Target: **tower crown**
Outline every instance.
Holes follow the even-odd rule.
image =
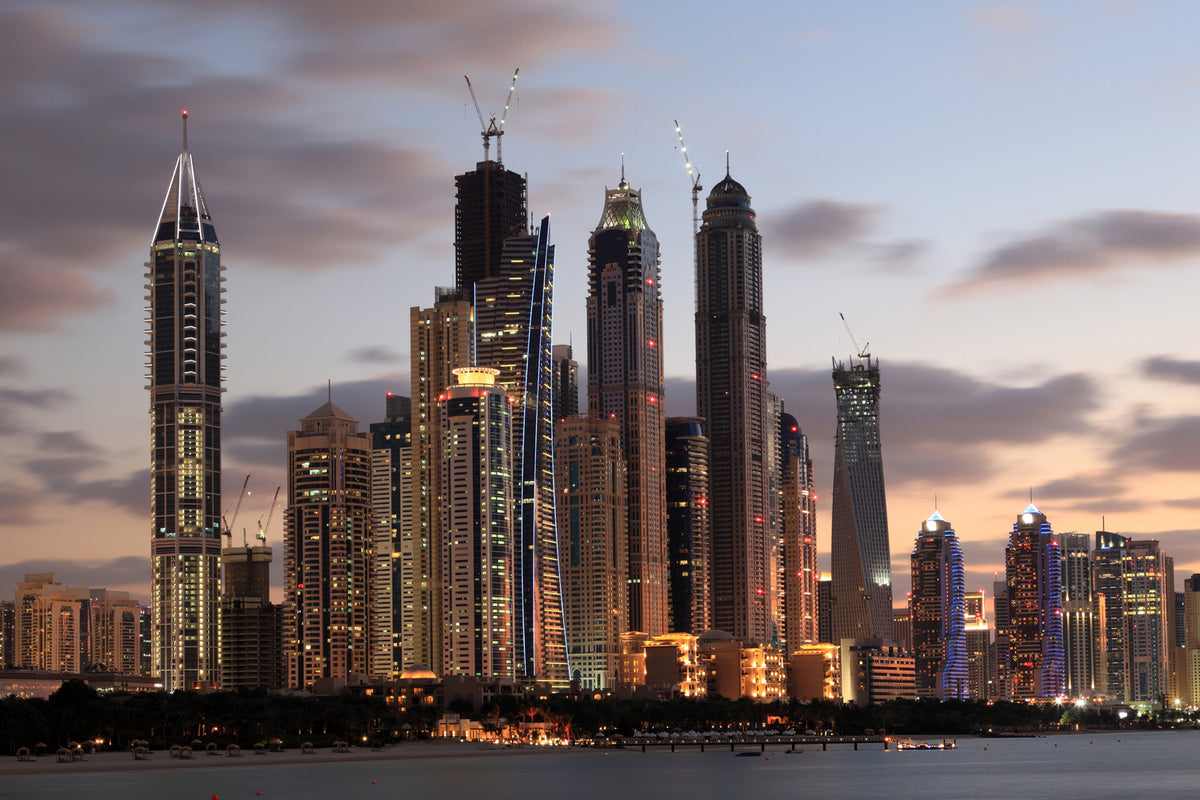
[[[606,189],[605,204],[601,219],[596,231],[615,228],[630,230],[649,230],[643,211],[640,190],[632,190],[622,175],[622,179],[616,189]]]
[[[183,134],[181,150],[176,163],[160,213],[160,217],[153,242],[183,240],[217,244],[217,238],[199,182],[195,175],[192,157],[187,148],[187,125],[188,113],[185,109],[182,113]]]

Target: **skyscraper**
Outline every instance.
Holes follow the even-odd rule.
[[[439,395],[456,382],[452,370],[474,365],[474,318],[471,303],[459,298],[454,289],[438,288],[434,306],[428,309],[410,308],[410,354],[411,374],[413,541],[411,549],[401,551],[401,571],[413,574],[412,581],[401,586],[403,606],[412,608],[411,663],[406,660],[404,667],[423,665],[442,676],[442,642],[441,531],[444,496],[441,486],[441,463],[442,451]]]
[[[1097,675],[1097,688],[1110,701],[1130,703],[1153,703],[1169,690],[1170,647],[1173,636],[1173,560],[1163,552],[1156,540],[1136,540],[1105,531],[1097,531],[1092,558],[1100,633],[1098,663],[1103,667],[1103,675]]]
[[[372,483],[372,503],[375,523],[374,618],[372,641],[372,674],[395,677],[404,669],[417,663],[414,659],[414,546],[412,475],[412,427],[410,398],[389,393],[386,397],[385,421],[369,425],[373,442]]]
[[[553,373],[553,419],[558,421],[579,413],[578,363],[573,359],[573,346],[568,345],[552,345]]]
[[[1095,596],[1098,633],[1095,678],[1097,690],[1109,701],[1125,702],[1126,665],[1125,661],[1126,641],[1123,598],[1126,549],[1130,540],[1126,537],[1107,531],[1095,531],[1095,547],[1092,553],[1093,589]]]
[[[807,438],[792,415],[783,412],[780,419],[781,463],[782,470],[781,515],[784,569],[786,653],[794,652],[803,645],[819,642],[817,599],[819,573],[817,559],[816,503],[812,460],[809,454]]]
[[[994,697],[992,688],[994,679],[991,654],[991,631],[986,617],[984,591],[965,593],[966,623],[966,645],[968,664],[968,675],[969,697],[973,699],[987,700]]]
[[[517,670],[520,675],[565,686],[568,680],[562,609],[553,484],[553,381],[551,340],[554,263],[554,246],[549,244],[550,221],[547,215],[533,235],[512,236],[504,242],[500,263],[490,276],[475,283],[476,364],[498,370],[497,381],[513,400],[512,422],[514,486],[518,503],[514,519],[518,565],[514,588],[517,606]]]
[[[709,442],[703,431],[703,421],[694,417],[666,418],[666,492],[669,565],[669,625],[672,632],[700,634],[712,628],[711,581],[711,528],[708,500],[711,490],[709,482]]]
[[[909,602],[912,632],[911,649],[915,657],[917,696],[964,700],[969,697],[969,667],[966,640],[965,573],[963,554],[955,532],[948,522],[935,510],[919,531],[911,556],[912,590]]]
[[[461,676],[487,680],[515,678],[514,576],[516,569],[513,470],[510,397],[495,382],[499,370],[479,367],[455,369],[458,383],[446,389],[439,398],[442,448],[442,484],[445,500],[442,510],[442,661],[445,676]]]
[[[278,689],[284,686],[282,662],[282,614],[280,606],[271,603],[269,595],[272,549],[261,540],[255,546],[229,547],[223,551],[224,582],[221,605],[221,685],[224,690],[263,688]]]
[[[1065,662],[1062,613],[1063,607],[1061,544],[1044,515],[1031,502],[1014,523],[1005,552],[1008,620],[1008,700],[1042,700],[1058,698],[1065,692]]]
[[[1185,634],[1184,653],[1180,660],[1179,695],[1183,702],[1190,706],[1200,705],[1200,574],[1194,574],[1184,580],[1184,597],[1185,615],[1184,628]]]
[[[776,563],[778,533],[770,527],[774,498],[769,471],[775,434],[767,388],[766,363],[766,326],[762,303],[761,241],[747,190],[728,174],[710,191],[696,241],[696,348],[697,416],[707,420],[711,451],[710,514],[713,533],[713,598],[715,627],[746,643],[770,643],[779,633]]]
[[[640,191],[632,190],[623,175],[617,189],[607,190],[602,218],[589,239],[589,276],[587,306],[588,346],[588,416],[597,419],[616,419],[622,428],[622,450],[627,461],[629,546],[628,571],[629,589],[627,629],[655,635],[668,632],[668,585],[665,492],[665,423],[663,362],[661,357],[662,319],[658,241],[646,223]]]
[[[371,505],[371,435],[358,431],[358,422],[330,400],[300,421],[301,430],[287,432],[287,507],[285,512],[284,617],[284,653],[288,687],[304,689],[323,681],[346,681],[352,674],[369,674],[370,591],[374,536]]]
[[[1009,613],[1007,584],[1005,580],[994,580],[993,585],[993,613],[995,624],[995,636],[992,649],[992,674],[990,678],[993,682],[989,698],[1009,700],[1009,661],[1010,657],[1009,638]]]
[[[561,538],[563,592],[568,656],[571,666],[571,678],[588,690],[612,689],[617,685],[621,656],[621,636],[626,622],[628,537],[625,460],[621,451],[620,426],[615,420],[572,417],[557,422],[555,432],[556,487],[559,494],[557,508]]]
[[[1063,533],[1061,537],[1063,561],[1063,628],[1066,670],[1066,694],[1071,697],[1089,697],[1095,690],[1094,672],[1096,657],[1095,645],[1097,633],[1092,582],[1090,536],[1085,533]]]
[[[219,617],[221,529],[221,416],[224,280],[220,247],[187,145],[187,111],[183,112],[183,143],[165,197],[146,266],[149,387],[151,394],[151,538],[154,671],[168,691],[214,686],[219,682]]]
[[[879,363],[864,353],[856,364],[834,363],[833,377],[838,409],[833,484],[831,548],[832,555],[833,633],[835,640],[876,638],[886,641],[892,638],[892,596],[889,539],[879,426],[880,373]]]
[[[477,163],[475,170],[455,177],[457,193],[455,216],[456,287],[461,299],[473,303],[473,287],[478,281],[494,276],[501,262],[501,253],[505,239],[523,234],[526,227],[526,181],[520,174],[506,170],[502,163],[487,160]]]

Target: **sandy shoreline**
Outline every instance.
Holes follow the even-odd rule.
[[[337,753],[328,748],[320,748],[315,753],[303,754],[297,749],[256,755],[253,749],[243,749],[241,757],[212,756],[200,751],[188,759],[171,757],[166,750],[154,751],[146,760],[135,760],[130,752],[104,752],[86,756],[84,761],[59,763],[53,753],[23,763],[14,756],[0,757],[0,778],[13,776],[86,773],[176,771],[215,768],[298,766],[309,764],[350,763],[461,757],[482,757],[498,755],[535,755],[563,752],[564,748],[527,746],[508,748],[476,743],[444,742],[409,742],[389,746],[377,752],[367,747],[356,747],[347,753]]]

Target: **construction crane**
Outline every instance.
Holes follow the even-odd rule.
[[[231,519],[227,520],[224,514],[221,519],[225,524],[224,534],[232,540],[232,527],[235,522],[243,500],[247,493],[247,488],[251,473],[247,473],[242,486],[240,494]]]
[[[869,345],[868,341],[865,346],[860,347],[843,314],[839,311],[839,316],[855,348],[856,354],[860,361],[865,360],[870,358]]]
[[[678,138],[681,152],[685,161],[685,166],[692,183],[693,230],[693,237],[698,233],[699,225],[698,197],[702,187],[700,183],[700,174],[697,167],[693,165],[687,153],[687,149],[683,139],[681,128],[677,120],[675,120],[675,128]]]
[[[491,138],[496,137],[497,153],[497,163],[502,164],[501,136],[505,133],[503,129],[514,91],[519,72],[519,67],[514,72],[508,95],[505,102],[501,116],[498,122],[495,114],[491,114],[489,120],[485,121],[468,75],[464,75],[480,124],[485,156],[485,161],[489,160],[490,144]]]
[[[265,542],[267,538],[267,533],[276,507],[281,486],[277,486],[272,503],[267,516],[267,521],[265,527],[260,516],[258,522],[258,532],[256,538],[261,542]]]

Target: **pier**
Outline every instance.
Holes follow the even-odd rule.
[[[598,742],[596,746],[623,749],[640,749],[644,753],[649,748],[669,748],[672,753],[678,748],[697,748],[702,752],[709,747],[729,748],[730,752],[758,747],[764,753],[768,747],[785,748],[786,752],[793,752],[805,746],[814,747],[819,745],[823,751],[834,745],[850,745],[857,751],[860,745],[879,744],[886,750],[890,749],[890,738],[885,735],[830,736],[781,734],[777,735],[739,734],[675,734],[665,737],[648,734],[643,736],[609,738],[602,743]]]

